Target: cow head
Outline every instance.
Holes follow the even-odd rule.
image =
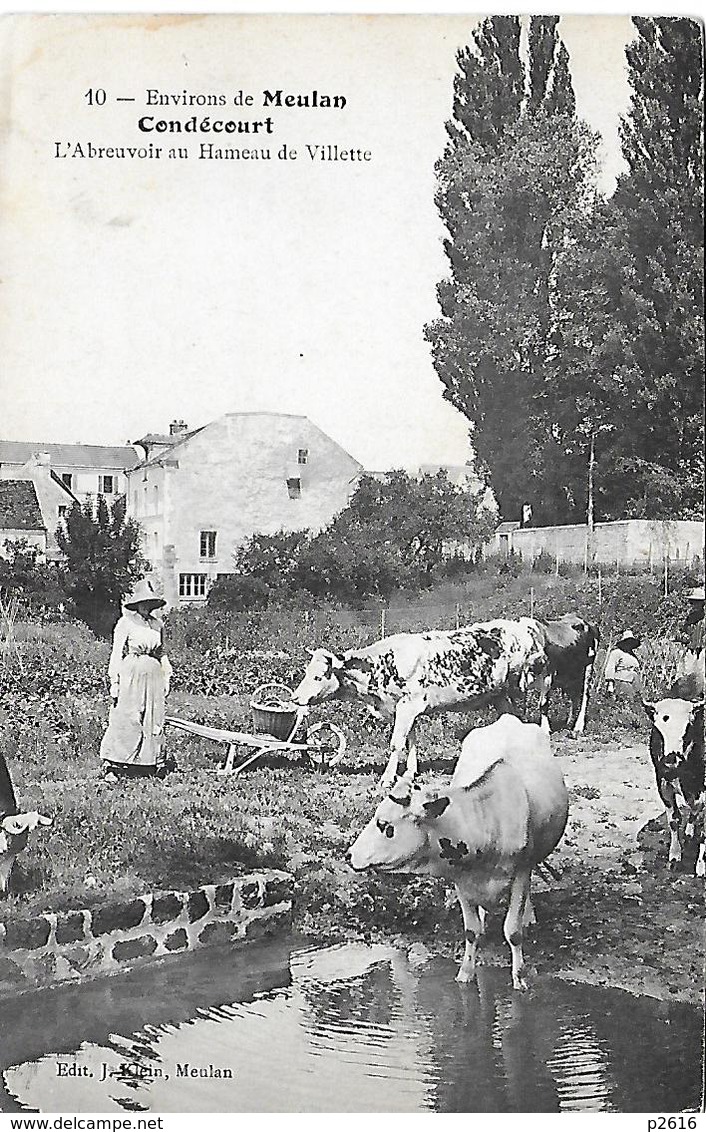
[[[344,664],[343,660],[330,651],[320,648],[313,651],[302,680],[292,694],[292,701],[300,707],[318,703],[334,695],[340,688],[340,672],[343,668]]]
[[[391,792],[378,806],[373,817],[360,833],[346,855],[354,871],[361,871],[370,868],[377,868],[386,871],[420,871],[431,850],[429,841],[431,828],[450,803],[449,797],[441,795],[431,786],[420,787],[403,778],[393,784]]]
[[[34,811],[8,815],[0,819],[0,895],[7,894],[10,876],[15,858],[26,846],[28,834],[41,825],[47,826],[52,824],[52,819]]]
[[[697,735],[698,729],[703,727],[703,700],[698,702],[675,698],[666,698],[653,702],[643,701],[643,706],[652,724],[653,731],[662,739],[663,751],[660,755],[660,762],[666,770],[675,770],[680,762],[686,757]]]

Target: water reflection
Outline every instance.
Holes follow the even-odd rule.
[[[420,969],[411,967],[402,951],[382,945],[351,944],[325,948],[265,946],[245,952],[211,951],[83,987],[29,995],[3,1005],[3,1033],[0,1044],[0,1110],[81,1111],[418,1111],[428,1109],[445,1112],[672,1111],[699,1106],[701,1071],[701,1017],[697,1009],[554,980],[540,980],[528,996],[513,994],[507,970],[482,969],[477,986],[461,987],[454,982],[455,964],[436,959]]]

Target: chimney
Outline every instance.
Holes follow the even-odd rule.
[[[170,423],[169,430],[169,435],[172,437],[177,437],[187,433],[187,424],[182,420],[175,420]]]

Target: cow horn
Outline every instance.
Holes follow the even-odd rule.
[[[427,819],[435,819],[441,816],[450,803],[451,799],[447,796],[442,796],[423,803],[423,808]]]
[[[10,815],[2,819],[2,827],[8,834],[17,835],[25,831],[27,825],[24,819],[26,815]]]
[[[5,831],[14,835],[18,835],[26,831],[32,831],[39,825],[43,825],[48,826],[52,824],[53,819],[40,814],[36,811],[29,812],[6,816],[2,822],[2,826]]]

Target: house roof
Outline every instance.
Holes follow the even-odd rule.
[[[46,530],[41,511],[34,483],[29,480],[0,480],[0,530],[24,530],[31,531]]]
[[[23,464],[37,452],[46,452],[50,455],[52,464],[59,467],[110,468],[122,470],[136,466],[139,461],[139,457],[132,447],[73,444],[59,444],[39,442],[13,441],[0,440],[0,463]]]
[[[362,470],[364,466],[337,442],[306,416],[302,414],[281,413],[269,411],[247,411],[228,413],[205,425],[187,432],[168,437],[157,434],[149,434],[142,440],[160,443],[169,442],[169,448],[150,455],[146,460],[138,462],[141,467],[158,464],[163,461],[170,459],[175,449],[187,442],[197,434],[209,428],[220,420],[228,418],[251,417],[258,417],[274,419],[291,419],[305,421],[323,435],[334,442],[342,452]],[[136,441],[137,445],[142,442]]]

